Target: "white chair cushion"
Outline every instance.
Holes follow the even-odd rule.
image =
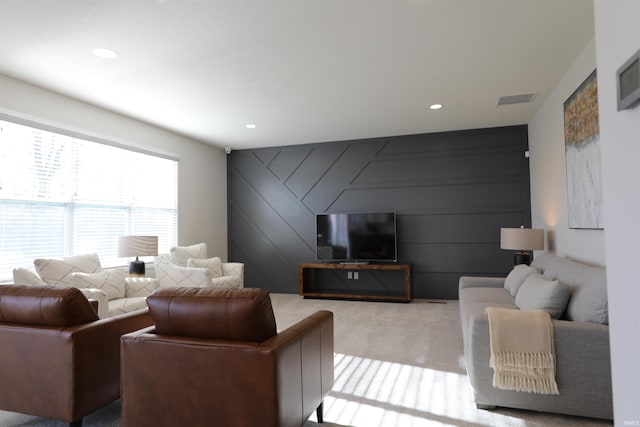
[[[211,273],[212,278],[222,277],[222,263],[220,257],[215,257],[213,258],[205,259],[201,259],[189,258],[187,261],[187,268],[207,268]]]
[[[150,295],[153,291],[159,287],[159,280],[155,278],[139,277],[125,277],[125,298],[140,297],[146,297]]]
[[[102,268],[97,254],[82,255],[66,257],[62,259],[34,259],[35,270],[43,281],[50,285],[69,285],[71,274],[75,272],[92,273],[102,272]]]
[[[195,245],[189,246],[180,246],[171,248],[170,251],[171,262],[177,266],[186,267],[189,258],[200,259],[207,259],[207,248],[206,243],[200,243]]]
[[[210,287],[222,289],[241,288],[243,287],[243,285],[240,277],[236,276],[220,276],[222,277],[211,278],[210,283]]]
[[[172,263],[169,255],[161,254],[154,258],[154,268],[156,277],[159,281],[159,287],[162,288],[177,286],[188,287],[208,287],[211,279],[209,270],[205,268],[194,268],[180,267]]]
[[[96,288],[105,291],[109,300],[119,299],[125,297],[125,278],[127,274],[124,270],[107,270],[97,273],[90,274],[88,273],[75,272],[71,274],[71,285],[78,288]]]
[[[146,301],[146,297],[134,297],[132,298],[123,298],[112,300],[108,302],[109,306],[109,316],[112,317],[122,314],[129,313],[134,311],[148,308]]]

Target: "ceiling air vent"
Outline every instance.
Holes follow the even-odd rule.
[[[525,94],[514,95],[508,96],[503,96],[498,99],[498,105],[507,105],[523,103],[527,103],[532,101],[536,93],[527,93]]]

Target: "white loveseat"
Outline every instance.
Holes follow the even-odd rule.
[[[222,262],[219,257],[207,258],[207,247],[204,242],[189,246],[172,247],[169,254],[162,254],[155,257],[154,264],[155,276],[159,282],[159,287],[163,288],[176,286],[226,288],[244,288],[244,264],[236,262]]]
[[[25,268],[17,268],[13,270],[13,283],[24,285],[48,285],[67,286],[79,288],[88,299],[98,300],[98,314],[100,318],[112,317],[117,315],[147,308],[146,299],[158,286],[158,281],[154,278],[140,278],[128,277],[128,273],[124,268],[110,269],[103,269],[97,254],[87,254],[56,259],[34,259],[35,272]]]
[[[205,242],[196,245],[171,248],[170,253],[156,256],[153,270],[155,277],[129,277],[126,268],[103,269],[97,254],[89,254],[73,256],[57,259],[34,259],[34,271],[24,268],[13,269],[13,283],[23,285],[48,285],[67,286],[79,288],[86,297],[98,301],[98,314],[100,318],[106,318],[147,308],[146,297],[159,287],[195,287],[240,288],[244,287],[243,279],[244,263],[222,263],[219,257],[207,258],[207,248]]]

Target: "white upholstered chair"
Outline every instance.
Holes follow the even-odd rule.
[[[159,287],[170,287],[174,286],[189,287],[236,288],[244,287],[243,275],[244,271],[244,264],[236,262],[222,262],[219,257],[207,258],[207,248],[205,242],[190,246],[175,247],[170,250],[170,254],[161,254],[155,257],[154,264],[155,276],[159,282]]]

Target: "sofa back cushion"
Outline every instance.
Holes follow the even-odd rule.
[[[71,286],[71,276],[73,272],[94,273],[101,272],[102,270],[98,254],[90,254],[66,257],[62,259],[34,259],[35,270],[43,281],[50,285],[58,285]]]
[[[159,288],[146,300],[158,334],[183,336],[199,338],[261,342],[276,335],[276,323],[268,291],[261,289],[252,289],[178,288]]]
[[[0,322],[6,323],[25,324],[56,327],[70,327],[98,320],[98,315],[85,296],[76,288],[53,286],[7,285],[0,287]]]
[[[550,253],[542,253],[536,257],[531,265],[540,271],[547,280],[556,280],[569,286],[570,294],[571,294],[565,314],[566,319],[575,321],[608,324],[608,305],[606,283],[606,268],[592,266],[557,256]]]

